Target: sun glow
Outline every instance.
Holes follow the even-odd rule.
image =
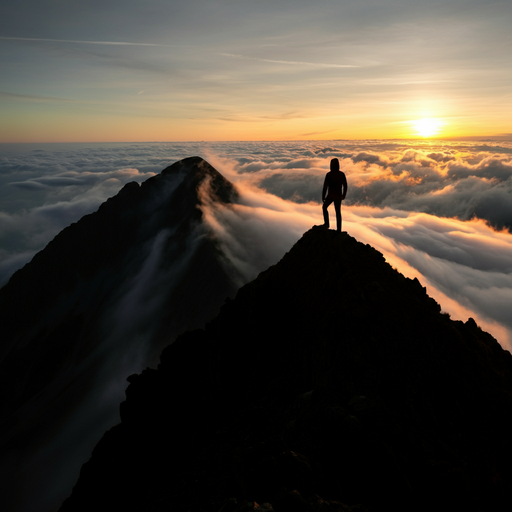
[[[439,133],[442,123],[439,119],[426,118],[422,118],[424,119],[419,119],[412,122],[417,134],[418,135],[425,138],[431,137],[436,135]]]

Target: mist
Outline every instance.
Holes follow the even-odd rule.
[[[429,214],[359,206],[342,206],[343,229],[360,241],[371,245],[383,253],[388,262],[407,277],[417,277],[427,289],[427,293],[439,302],[443,310],[454,318],[465,321],[472,316],[482,328],[495,336],[508,351],[512,348],[512,319],[509,312],[512,301],[512,236],[506,232],[497,232],[481,220],[464,221],[437,217]],[[241,204],[228,208],[209,208],[205,216],[212,229],[223,242],[226,254],[248,280],[253,278],[269,264],[275,263],[302,234],[314,225],[322,223],[321,208],[317,203],[296,203],[240,185]],[[331,225],[335,225],[334,211],[331,211]]]

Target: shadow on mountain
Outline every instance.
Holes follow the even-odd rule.
[[[239,290],[234,300],[228,300],[217,317],[203,329],[186,332],[162,352],[159,366],[130,376],[125,401],[121,405],[121,423],[106,433],[83,468],[75,488],[60,510],[64,512],[99,510],[152,511],[156,510],[227,512],[252,510],[299,511],[509,511],[512,487],[511,455],[512,356],[470,319],[465,323],[449,319],[416,279],[410,280],[389,266],[379,252],[347,235],[315,229],[308,231],[280,261]]]

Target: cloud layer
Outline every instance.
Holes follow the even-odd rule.
[[[417,276],[447,312],[463,320],[471,315],[506,346],[512,346],[512,321],[508,312],[512,299],[512,217],[512,144],[487,142],[424,144],[387,141],[328,141],[321,142],[116,144],[104,145],[44,145],[3,152],[0,205],[0,267],[4,280],[63,228],[91,211],[128,181],[142,181],[180,158],[197,155],[206,159],[241,190],[241,202],[232,209],[209,205],[205,210],[207,222],[220,238],[227,256],[239,271],[241,283],[254,278],[261,270],[276,262],[311,225],[321,223],[320,199],[322,183],[331,158],[338,157],[350,185],[343,209],[343,226],[352,236],[381,250],[391,264],[410,277]]]
[[[304,152],[284,162],[281,154],[274,160],[270,154],[263,158],[239,158],[235,167],[238,173],[254,173],[254,180],[263,189],[284,198],[297,202],[319,201],[321,187],[330,158],[339,157],[342,167],[349,179],[349,192],[346,205],[362,205],[422,212],[444,217],[455,217],[465,221],[476,217],[483,219],[495,228],[512,230],[512,151],[509,144],[502,148],[496,145],[464,146],[458,144],[428,147],[417,147],[402,144],[372,145],[365,147],[346,144],[333,144],[333,147],[317,147],[308,154]]]

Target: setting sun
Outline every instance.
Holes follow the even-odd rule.
[[[427,118],[423,118],[412,122],[415,128],[417,135],[427,138],[437,135],[441,128],[442,122],[437,119]]]

